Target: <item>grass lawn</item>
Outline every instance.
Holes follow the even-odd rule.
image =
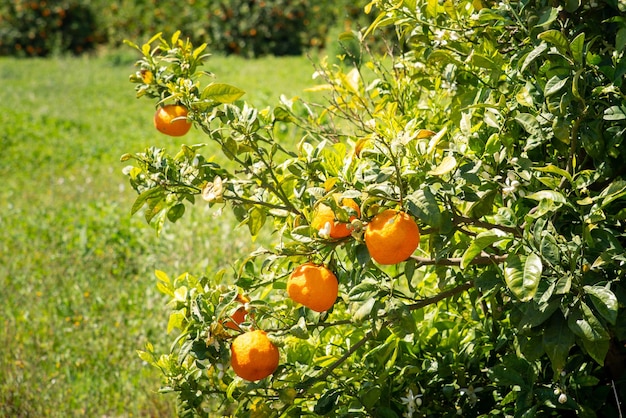
[[[187,271],[207,275],[225,266],[252,246],[245,231],[232,231],[234,223],[202,208],[200,204],[158,238],[140,216],[130,218],[129,210],[136,195],[126,183],[119,158],[123,153],[140,151],[152,144],[175,152],[180,144],[205,142],[207,138],[196,130],[179,140],[161,135],[152,127],[153,102],[136,99],[128,76],[133,70],[134,55],[124,52],[95,58],[32,59],[28,60],[0,59],[0,180],[0,231],[0,346],[0,417],[79,416],[175,416],[173,398],[156,393],[160,382],[158,372],[143,364],[136,354],[150,340],[158,350],[165,351],[174,337],[165,335],[167,312],[155,286],[154,269],[160,269],[173,276]],[[243,97],[257,106],[274,105],[280,94],[298,95],[311,84],[312,64],[304,57],[272,58],[250,61],[237,58],[211,57],[207,69],[215,73],[219,81],[237,85],[249,93]]]

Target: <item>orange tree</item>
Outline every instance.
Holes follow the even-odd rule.
[[[163,372],[164,390],[178,393],[181,415],[293,416],[312,415],[394,417],[438,416],[622,416],[625,396],[624,369],[626,335],[624,230],[626,98],[624,85],[626,33],[623,4],[610,0],[557,4],[541,0],[493,2],[459,0],[397,1],[374,0],[365,10],[376,15],[370,28],[341,37],[363,39],[391,26],[396,34],[386,57],[370,56],[357,68],[319,63],[316,72],[329,99],[324,106],[285,99],[272,108],[257,109],[242,101],[242,90],[203,78],[204,48],[179,39],[157,36],[136,49],[142,54],[135,76],[138,95],[186,106],[191,123],[222,151],[221,159],[203,154],[203,145],[184,145],[176,155],[157,148],[122,156],[130,182],[139,194],[131,212],[141,212],[157,230],[181,217],[192,204],[229,209],[254,238],[267,228],[271,242],[234,264],[234,269],[200,277],[186,272],[173,279],[158,271],[158,288],[172,300],[168,329],[180,331],[169,353],[155,353],[150,345],[139,355]],[[255,330],[262,330],[279,352],[279,362],[268,377],[253,381],[237,377],[230,366],[232,340]],[[320,313],[290,299],[286,285],[293,271],[303,265],[319,266],[333,295],[319,296],[336,302]],[[381,265],[369,254],[396,230],[409,245],[420,245],[405,258]],[[319,228],[311,227],[314,212],[322,203],[333,210],[338,223],[349,223],[350,236],[333,238],[330,234],[331,219]],[[223,327],[241,307],[241,295],[246,295],[246,319],[235,327]],[[287,125],[298,128],[291,144],[276,138]],[[352,199],[360,210],[341,205],[342,199]]]

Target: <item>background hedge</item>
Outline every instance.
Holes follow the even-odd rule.
[[[35,56],[47,56],[52,54],[81,53],[94,49],[98,45],[117,46],[125,39],[147,39],[156,32],[172,33],[179,30],[196,43],[208,42],[212,52],[256,57],[269,54],[278,55],[297,55],[311,48],[322,48],[326,45],[329,34],[360,27],[368,21],[362,9],[368,1],[330,0],[180,0],[176,2],[164,2],[156,0],[94,0],[87,2],[76,0],[54,0],[44,1],[6,0],[0,3],[0,55]]]

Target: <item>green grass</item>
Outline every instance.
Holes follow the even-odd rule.
[[[0,231],[0,359],[0,417],[59,416],[174,416],[176,407],[171,397],[156,393],[161,381],[157,371],[142,363],[135,353],[149,341],[164,352],[174,338],[165,334],[167,315],[163,299],[156,291],[153,271],[157,268],[175,276],[186,271],[207,275],[227,265],[252,246],[244,231],[234,231],[230,217],[217,217],[200,204],[158,238],[140,216],[130,217],[129,210],[136,195],[126,183],[119,158],[123,153],[140,151],[152,144],[175,152],[181,144],[207,141],[198,130],[179,140],[158,134],[152,126],[153,102],[136,99],[128,76],[133,70],[134,55],[124,52],[95,58],[64,58],[45,60],[0,59],[0,180]],[[235,58],[212,57],[207,68],[216,74],[219,81],[235,84],[248,92],[245,98],[257,106],[274,105],[280,94],[300,95],[303,88],[312,84],[310,62],[303,57],[274,58],[252,61]]]

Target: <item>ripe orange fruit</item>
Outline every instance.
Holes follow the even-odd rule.
[[[335,302],[338,294],[338,282],[336,277],[332,271],[322,265],[318,265],[309,262],[301,265],[294,270],[288,279],[287,286],[287,291],[289,296],[292,300],[318,312],[322,312],[331,308]]]
[[[420,238],[420,234],[419,229],[414,219],[407,213],[390,209],[387,209],[373,218],[366,228],[364,236],[365,242],[371,257],[373,259],[380,264],[387,265],[396,264],[404,261],[411,256],[419,244]]]
[[[348,236],[352,233],[348,228],[348,223],[338,221],[331,207],[320,202],[315,209],[313,215],[311,225],[316,231],[326,230],[331,238],[343,238]],[[352,215],[349,219],[351,221],[357,218],[360,214],[359,206],[357,204],[353,199],[348,198],[344,198],[341,202],[337,202],[343,207],[353,209],[357,214],[357,216]],[[339,198],[335,197],[336,201]]]
[[[248,312],[245,307],[241,306],[231,315],[230,320],[223,321],[223,325],[228,328],[235,330],[240,330],[238,325],[245,321]],[[236,299],[239,303],[244,304],[249,302],[248,298],[240,294],[239,293]]]
[[[165,134],[176,137],[185,135],[191,128],[192,124],[185,119],[172,120],[181,117],[185,117],[189,114],[186,106],[170,104],[169,105],[161,106],[156,110],[154,117],[154,124],[157,130]]]
[[[261,330],[255,330],[240,335],[235,338],[231,345],[231,367],[238,376],[249,381],[254,381],[262,379],[272,374],[278,366],[279,362],[279,353],[278,349],[269,339],[265,331]]]

